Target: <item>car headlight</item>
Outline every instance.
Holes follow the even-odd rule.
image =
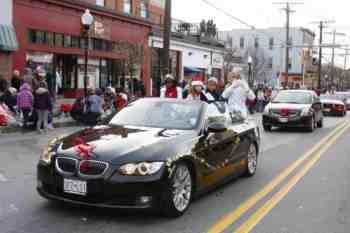
[[[301,113],[301,116],[309,116],[313,113],[311,113],[311,109],[307,107],[303,109]]]
[[[126,176],[144,176],[153,175],[160,171],[160,170],[164,164],[164,162],[142,162],[140,163],[134,163],[126,164],[120,167],[119,169],[119,173]]]
[[[40,161],[47,165],[51,164],[51,160],[53,155],[55,155],[55,150],[57,149],[57,145],[59,141],[63,138],[63,135],[52,140],[45,146],[41,156],[40,159]]]

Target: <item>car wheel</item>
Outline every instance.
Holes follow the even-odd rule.
[[[161,207],[163,215],[169,217],[178,217],[184,214],[188,208],[190,204],[192,198],[193,188],[193,179],[192,174],[189,167],[184,163],[180,163],[175,166],[173,174],[169,181],[163,196],[161,204]]]
[[[263,125],[264,131],[266,131],[270,132],[272,130],[272,126],[268,125]]]
[[[315,122],[314,117],[312,117],[307,127],[307,129],[309,132],[313,132],[315,128]]]
[[[251,177],[255,175],[257,169],[258,161],[258,154],[256,145],[253,143],[251,143],[249,147],[248,153],[247,156],[247,164],[245,176],[247,177]]]
[[[323,116],[318,123],[317,121],[317,127],[319,128],[323,128]]]

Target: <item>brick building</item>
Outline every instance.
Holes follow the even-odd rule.
[[[26,0],[14,0],[14,25],[19,40],[20,48],[13,56],[13,68],[21,70],[28,66],[34,68],[40,65],[45,67],[48,72],[62,77],[63,92],[66,97],[75,97],[82,94],[84,79],[84,51],[85,39],[82,35],[81,16],[88,7],[95,19],[90,31],[89,46],[88,75],[88,82],[90,86],[103,88],[109,85],[119,85],[130,89],[131,83],[143,81],[147,95],[150,91],[150,70],[151,50],[148,43],[149,35],[153,27],[162,24],[164,11],[162,0],[153,0],[147,1],[137,0]]]
[[[11,76],[12,64],[12,52],[16,50],[18,46],[15,33],[12,24],[12,0],[4,0],[1,2],[0,13],[0,75],[9,80]]]

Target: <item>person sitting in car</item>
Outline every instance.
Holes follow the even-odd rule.
[[[182,89],[181,88],[177,86],[177,82],[173,76],[174,75],[168,74],[167,74],[165,78],[165,85],[162,89],[161,87],[160,96],[160,98],[168,98],[179,99],[183,99],[182,93]]]
[[[196,100],[207,101],[207,97],[205,96],[204,89],[204,85],[202,81],[192,81],[189,96],[188,94],[187,100]]]
[[[221,93],[218,89],[218,79],[214,77],[211,77],[208,81],[206,90],[205,91],[205,95],[208,101],[220,101],[218,100],[222,99],[221,97]]]

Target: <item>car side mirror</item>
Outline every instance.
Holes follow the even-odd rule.
[[[208,128],[207,132],[210,133],[220,133],[225,132],[227,131],[227,127],[224,124],[220,123],[213,123],[209,125]]]

